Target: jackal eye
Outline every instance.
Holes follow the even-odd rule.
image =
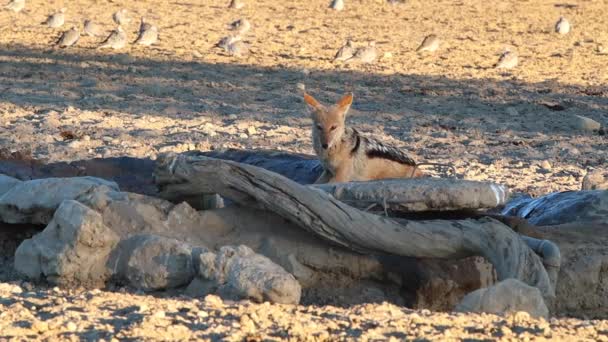
[[[331,132],[332,131],[336,129],[337,127],[338,126],[334,125],[330,127]]]
[[[316,127],[318,130],[322,130],[322,126],[320,125],[316,125]]]

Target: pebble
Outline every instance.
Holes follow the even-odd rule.
[[[239,136],[239,138],[243,139],[247,139],[248,137],[249,136],[245,133],[240,133]]]
[[[204,299],[204,304],[207,306],[214,308],[219,308],[223,307],[223,301],[220,297],[216,295],[210,294],[211,295],[207,295]]]
[[[77,330],[77,326],[74,322],[70,321],[66,324],[66,328],[67,330],[72,332]]]
[[[201,310],[197,312],[197,316],[201,318],[206,318],[210,315],[205,311]]]
[[[543,160],[540,165],[541,168],[545,170],[547,170],[547,171],[552,169],[552,166],[550,162],[546,160]]]

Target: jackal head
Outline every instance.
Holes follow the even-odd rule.
[[[335,105],[329,106],[324,106],[307,93],[304,93],[304,99],[307,104],[313,120],[313,142],[318,139],[318,143],[323,150],[329,149],[339,143],[345,130],[345,118],[353,100],[353,93],[345,94]]]

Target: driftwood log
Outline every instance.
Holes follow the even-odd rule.
[[[476,255],[485,257],[495,268],[499,280],[515,278],[538,288],[546,299],[554,297],[554,287],[540,259],[517,234],[507,226],[491,218],[456,220],[438,220],[416,221],[383,217],[354,208],[336,199],[322,190],[299,184],[277,174],[254,166],[200,156],[193,156],[169,154],[159,157],[154,175],[155,182],[159,188],[161,197],[170,200],[201,194],[217,193],[242,205],[271,211],[306,230],[340,246],[362,253],[389,254],[412,257],[458,259]]]

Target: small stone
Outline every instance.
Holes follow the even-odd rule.
[[[68,147],[76,149],[80,147],[82,143],[78,140],[71,140],[67,145]]]
[[[249,136],[245,133],[240,133],[239,136],[239,138],[243,139],[247,139],[248,137]]]
[[[210,294],[211,295],[207,295],[204,299],[204,304],[207,306],[214,308],[219,308],[223,306],[223,302],[221,298],[219,296]]]
[[[518,311],[514,313],[510,317],[514,325],[520,325],[529,321],[530,319],[530,315],[528,312],[522,311]]]
[[[92,138],[88,135],[84,135],[82,138],[83,141],[90,141],[91,139]]]
[[[22,288],[20,286],[11,284],[9,283],[0,283],[0,293],[20,294],[21,293],[23,292]]]
[[[210,315],[205,311],[201,310],[197,312],[197,316],[201,318],[206,318]]]
[[[247,133],[249,136],[254,135],[258,132],[257,131],[255,127],[253,126],[249,126],[247,129]]]
[[[310,74],[310,70],[306,68],[302,68],[304,69],[301,69],[301,73],[305,75],[309,75]]]
[[[77,330],[77,325],[73,322],[71,321],[66,324],[66,328],[67,330],[72,332]]]
[[[297,83],[296,85],[297,89],[302,90],[300,91],[305,91],[306,87],[305,84],[301,83]]]
[[[195,50],[192,53],[193,56],[197,58],[202,58],[203,56],[199,51]]]
[[[579,130],[590,131],[596,131],[600,129],[601,128],[601,124],[594,120],[583,116],[577,115],[574,116],[573,124],[574,128]]]
[[[546,160],[545,160],[541,162],[540,167],[545,170],[551,170],[552,168],[552,166],[550,162]]]
[[[164,311],[160,310],[160,311],[155,312],[153,315],[154,318],[165,318],[166,315]]]
[[[389,59],[393,58],[393,54],[390,52],[384,52],[383,57],[381,58],[385,59]]]
[[[48,331],[49,329],[48,323],[44,321],[35,321],[32,325],[32,329],[35,331],[39,333],[42,333]]]
[[[229,120],[235,120],[239,117],[235,114],[230,114],[228,117]]]

